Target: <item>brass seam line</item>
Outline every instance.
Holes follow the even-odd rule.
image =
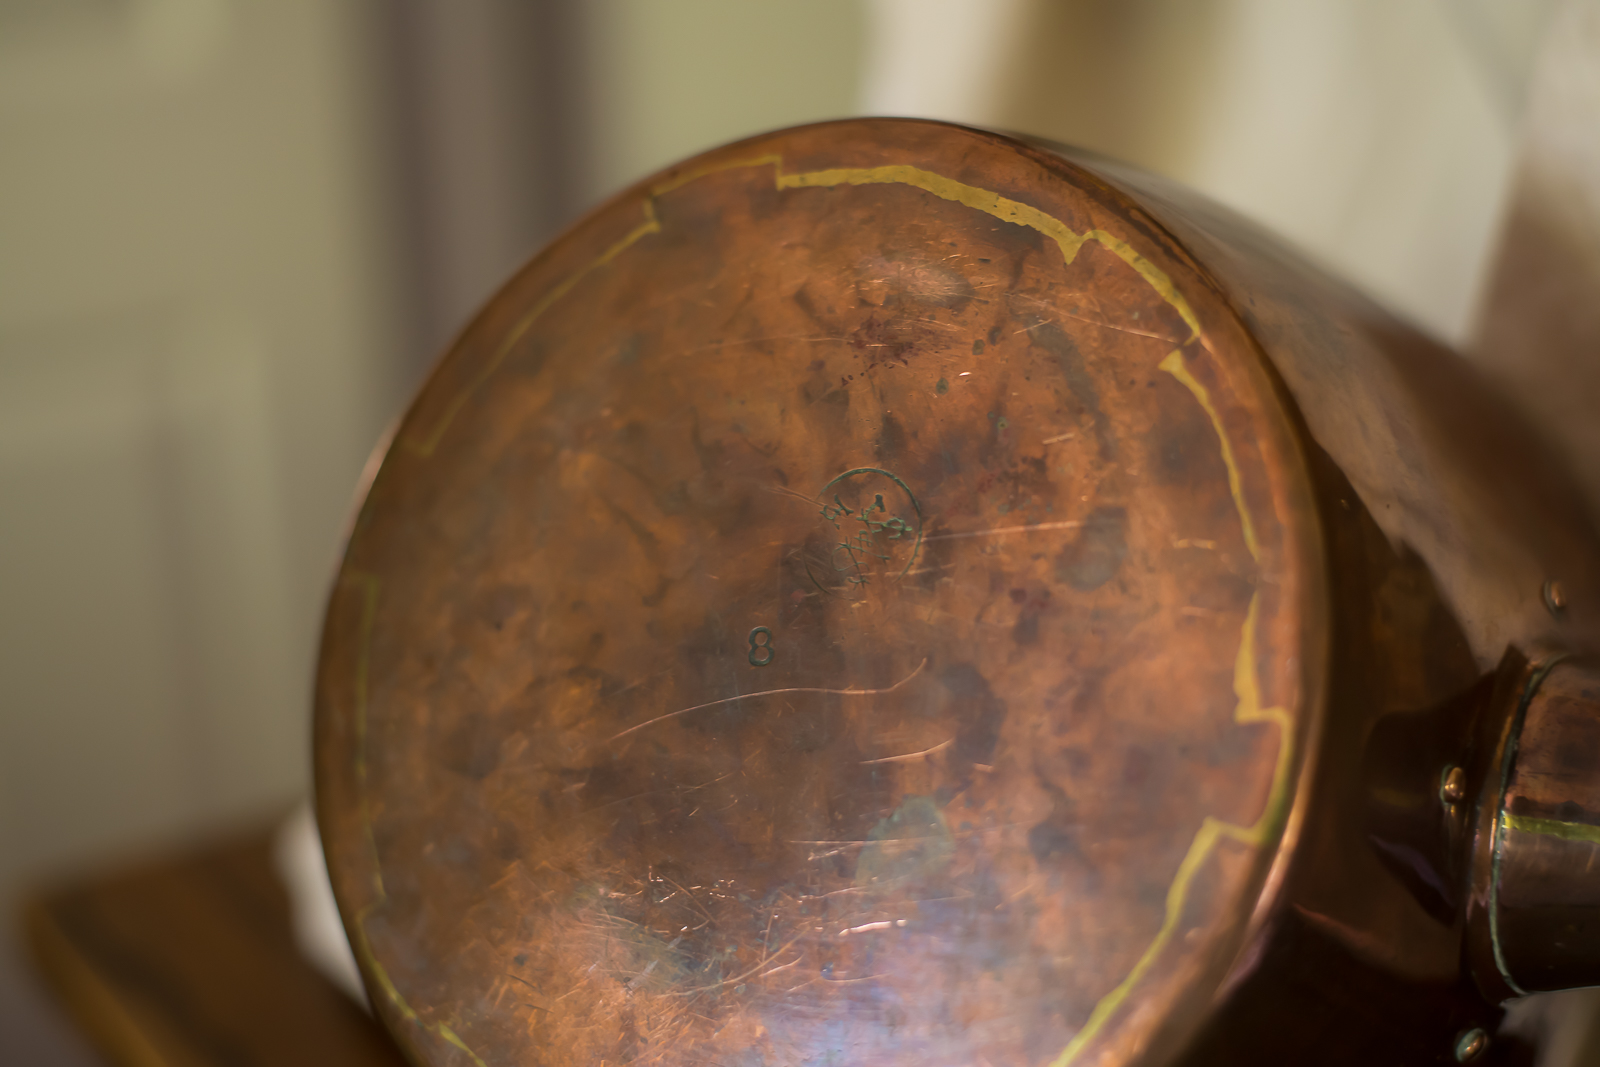
[[[355,932],[352,948],[402,1018],[439,1037],[467,1054],[478,1067],[488,1066],[445,1022],[425,1023],[400,992],[372,950],[366,927],[368,916],[387,900],[381,866],[373,834],[367,785],[367,764],[366,755],[368,694],[371,634],[376,617],[380,580],[376,575],[354,572],[345,576],[342,584],[358,586],[363,594],[361,623],[359,629],[354,700],[356,737],[355,771],[360,798],[359,808],[362,832],[371,854],[374,899],[358,912],[352,925]]]
[[[1262,708],[1255,664],[1255,629],[1260,593],[1254,593],[1248,609],[1235,665],[1236,723],[1272,722],[1278,727],[1279,741],[1273,776],[1263,811],[1256,823],[1248,828],[1206,816],[1169,887],[1163,921],[1153,940],[1124,980],[1098,1001],[1084,1025],[1050,1067],[1068,1067],[1104,1027],[1166,947],[1180,924],[1193,878],[1221,839],[1233,840],[1252,848],[1260,848],[1280,832],[1287,809],[1293,756],[1294,722],[1289,710],[1280,706]],[[1241,473],[1222,419],[1206,387],[1191,375],[1179,349],[1175,349],[1158,366],[1186,387],[1209,417],[1217,437],[1246,546],[1253,559],[1259,560],[1259,547],[1243,491]]]
[[[1181,921],[1192,880],[1221,840],[1230,840],[1258,849],[1280,832],[1290,793],[1294,731],[1293,718],[1285,707],[1260,708],[1254,661],[1254,630],[1260,594],[1254,594],[1249,607],[1236,660],[1235,689],[1239,700],[1234,717],[1235,723],[1272,722],[1279,728],[1279,742],[1272,783],[1261,814],[1253,825],[1247,827],[1206,816],[1168,889],[1163,922],[1152,941],[1123,981],[1099,1000],[1082,1028],[1052,1062],[1050,1067],[1068,1067],[1101,1031],[1170,942]]]
[[[489,379],[538,318],[588,274],[611,261],[642,238],[661,229],[655,209],[656,198],[706,176],[733,170],[773,166],[776,189],[881,184],[905,184],[983,212],[1001,221],[1035,230],[1058,243],[1065,263],[1070,265],[1083,243],[1093,239],[1133,268],[1181,317],[1191,332],[1185,345],[1203,337],[1199,319],[1167,274],[1121,239],[1099,228],[1079,233],[1043,210],[911,165],[889,165],[866,168],[840,168],[785,174],[781,155],[771,154],[690,169],[650,188],[641,201],[642,222],[587,263],[557,281],[504,336],[486,363],[450,401],[434,427],[419,439],[408,435],[402,443],[412,453],[429,458],[469,397]]]
[[[1561,820],[1514,815],[1508,812],[1501,812],[1501,823],[1504,828],[1521,832],[1567,840],[1600,843],[1600,826]]]

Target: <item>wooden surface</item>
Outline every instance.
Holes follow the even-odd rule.
[[[52,987],[111,1062],[132,1067],[278,1067],[325,1064],[334,1067],[399,1067],[404,1060],[372,1018],[302,959],[292,941],[287,897],[271,865],[271,830],[265,829],[141,866],[67,885],[34,901],[25,912],[26,932],[36,963]]]

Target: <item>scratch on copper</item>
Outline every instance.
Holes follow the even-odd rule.
[[[992,528],[983,530],[958,532],[926,536],[924,541],[934,541],[987,536],[994,536],[1064,529],[1076,529],[1083,525],[1082,521],[1074,520],[1056,522]]]
[[[729,985],[735,985],[759,973],[766,964],[766,957],[756,966],[734,977],[723,979],[711,984],[691,989],[668,992],[662,995],[675,997],[692,995],[717,989]],[[771,955],[775,956],[781,955],[807,935],[803,933],[789,940]]]
[[[943,750],[953,744],[955,738],[953,737],[943,742],[930,748],[921,751],[899,755],[860,761],[861,765],[906,762],[921,759]]]
[[[845,937],[862,933],[887,930],[906,926],[906,920],[900,919],[898,920],[884,920],[872,922],[853,927],[841,929],[837,936]]]
[[[848,696],[881,695],[896,691],[914,679],[926,665],[928,661],[925,657],[914,670],[903,679],[893,685],[883,688],[861,688],[835,689],[811,687],[791,687],[755,692],[722,699],[686,708],[659,716],[623,730],[608,740],[612,742],[657,723],[699,710],[756,698],[792,693],[807,693]]]
[[[817,500],[783,486],[773,485],[761,486],[765,491],[780,495],[788,496],[806,503],[813,507],[819,506],[821,502]]]
[[[1070,312],[1063,309],[1057,304],[1044,302],[1020,293],[1013,293],[1012,298],[1016,300],[1030,302],[1055,314],[1091,325],[1113,331],[1162,341],[1169,344],[1180,345],[1186,342],[1169,335],[1141,330],[1108,322],[1104,320]],[[1028,332],[1052,320],[1048,320],[1013,331],[1013,335]]]

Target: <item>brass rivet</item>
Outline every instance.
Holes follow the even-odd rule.
[[[1568,604],[1566,594],[1560,582],[1551,578],[1544,583],[1542,593],[1545,606],[1552,615],[1559,615],[1565,612]]]
[[[1466,798],[1466,775],[1464,769],[1459,766],[1449,766],[1441,778],[1440,795],[1446,805],[1453,806]]]
[[[1455,1057],[1458,1062],[1469,1062],[1479,1057],[1487,1047],[1489,1043],[1489,1037],[1482,1028],[1475,1028],[1464,1032],[1458,1037],[1455,1047]]]

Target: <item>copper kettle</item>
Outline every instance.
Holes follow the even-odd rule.
[[[852,120],[767,134],[693,158],[615,197],[534,258],[480,313],[413,401],[368,487],[328,609],[317,687],[318,814],[342,913],[377,1012],[417,1062],[432,1064],[1206,1064],[1522,1062],[1529,1050],[1499,1032],[1503,1001],[1524,992],[1600,982],[1600,674],[1600,543],[1564,473],[1469,366],[1223,209],[1148,175],[1054,146],[930,121]]]

